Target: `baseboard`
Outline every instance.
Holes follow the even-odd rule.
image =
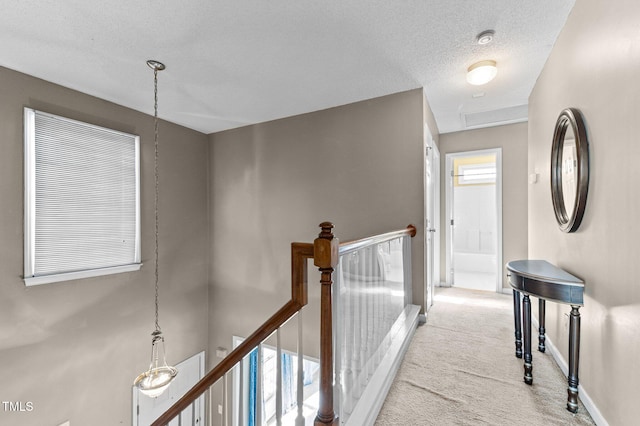
[[[598,426],[610,426],[606,420],[602,415],[588,393],[580,383],[578,389],[578,396],[593,420]],[[565,376],[568,376],[568,364],[559,351],[551,339],[547,335],[545,341],[546,350],[550,353]],[[532,324],[536,330],[540,327],[536,317],[532,315]]]
[[[511,287],[506,287],[508,288],[503,287],[502,290],[497,292],[498,293],[509,295],[513,295],[513,291]],[[452,287],[442,283],[439,284],[435,286],[438,287],[450,288]]]
[[[407,305],[398,323],[399,330],[393,339],[385,355],[370,380],[346,423],[349,426],[370,426],[374,424],[398,370],[415,332],[418,324],[419,307],[415,305]]]

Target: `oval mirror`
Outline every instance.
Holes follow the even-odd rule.
[[[556,218],[561,230],[565,232],[573,232],[577,230],[582,220],[585,210],[589,179],[589,159],[587,135],[582,114],[576,108],[569,108],[562,111],[557,120],[553,137],[551,164],[551,185],[552,199]]]

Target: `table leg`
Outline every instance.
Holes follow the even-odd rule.
[[[520,292],[514,289],[513,292],[514,316],[515,338],[515,356],[518,358],[522,358],[522,344],[521,321]]]
[[[539,339],[538,350],[544,353],[546,348],[545,345],[545,300],[539,297]]]
[[[529,295],[524,294],[523,299],[523,326],[524,348],[524,379],[525,383],[531,385],[533,381],[532,372],[531,336],[531,304]]]
[[[578,376],[579,357],[580,335],[580,319],[579,306],[572,306],[570,317],[569,334],[569,365],[567,410],[574,413],[578,411],[578,387],[579,383]]]

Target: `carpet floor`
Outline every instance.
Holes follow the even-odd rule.
[[[533,365],[533,386],[523,383],[523,361],[514,356],[512,296],[488,292],[450,288],[438,288],[433,306],[429,313],[427,323],[418,328],[403,361],[375,424],[379,426],[399,425],[595,425],[581,402],[576,415],[566,410],[567,380],[551,355],[537,351],[537,331],[532,333]]]

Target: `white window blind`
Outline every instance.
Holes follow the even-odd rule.
[[[25,284],[32,285],[140,269],[139,147],[139,136],[132,135],[25,108]]]

